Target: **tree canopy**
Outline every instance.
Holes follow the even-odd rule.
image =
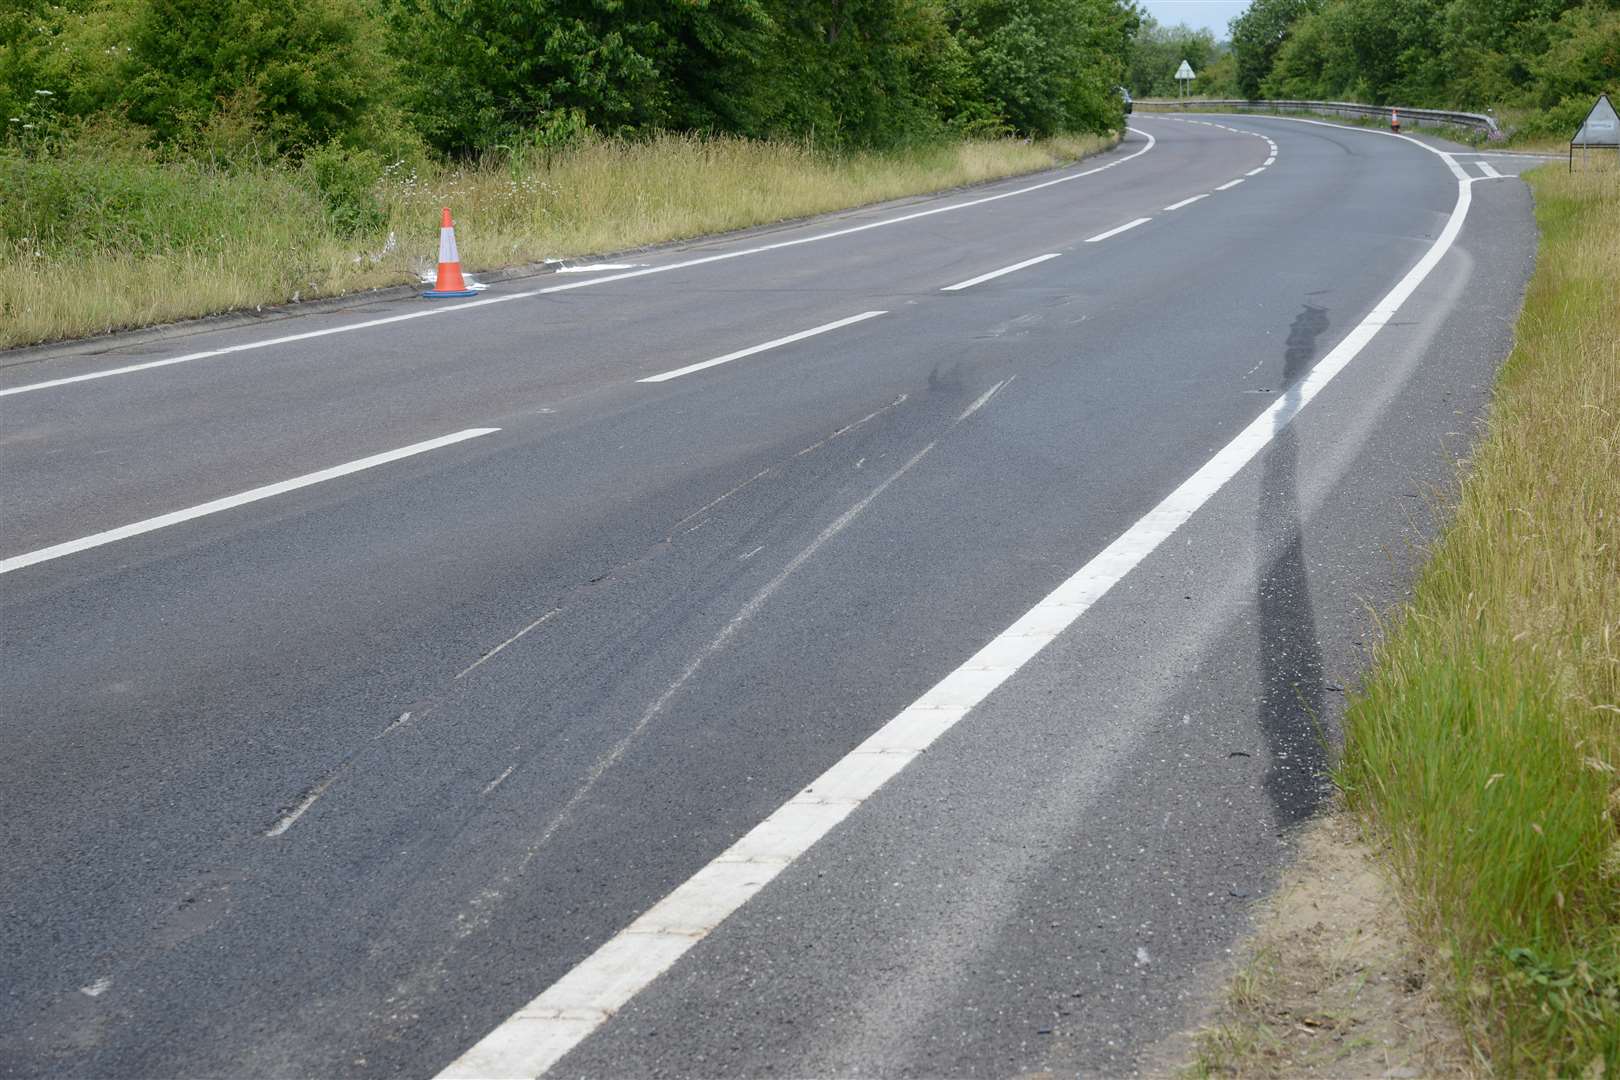
[[[566,140],[585,129],[619,135],[675,130],[809,138],[832,144],[880,146],[962,132],[1004,132],[1035,136],[1118,127],[1122,116],[1117,94],[1138,15],[1126,0],[488,0],[0,0],[0,101],[9,134],[99,116],[125,126],[165,153],[218,142],[222,130],[294,159],[329,144],[391,152],[405,142],[453,155]]]

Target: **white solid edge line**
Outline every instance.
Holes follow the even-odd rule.
[[[641,383],[659,383],[797,342],[847,326],[887,314],[887,311],[877,310],[866,312],[809,329],[708,360],[637,380]]]
[[[949,286],[943,287],[940,291],[960,291],[982,283],[1055,258],[1059,257],[1059,253],[1050,253],[1026,260]]]
[[[1327,355],[1173,492],[1004,631],[731,846],[492,1031],[439,1074],[441,1080],[541,1076],[887,782],[1066,629],[1159,546],[1244,467],[1363,350],[1435,268],[1458,237],[1471,204],[1472,179],[1445,152],[1424,147],[1444,159],[1458,178],[1458,197],[1447,223],[1423,257]]]
[[[347,333],[411,320],[462,312],[497,304],[591,287],[785,249],[861,233],[945,213],[950,213],[1038,191],[1101,173],[1149,153],[1157,143],[1155,136],[1131,126],[1128,130],[1148,139],[1144,148],[1100,166],[1014,190],[851,227],[750,248],[571,282],[566,284],[478,299],[345,325],[250,342],[0,390],[0,397],[30,392],[343,333]]]
[[[117,528],[0,560],[0,574],[69,555],[282,494],[499,431],[499,428],[472,428],[272,484],[262,486],[195,506],[136,522]]]
[[[1218,185],[1214,190],[1218,192],[1228,190],[1236,186],[1245,182],[1245,178],[1240,177],[1222,185]]]
[[[1149,217],[1142,217],[1115,228],[1089,238],[1084,242],[1089,243],[1097,243],[1111,238],[1153,220]]]
[[[1180,201],[1163,208],[1163,212],[1173,211],[1185,207],[1203,199],[1210,197],[1208,193],[1203,193]]]
[[[1266,166],[1263,165],[1250,171],[1245,174],[1248,178],[1257,175],[1265,170]]]

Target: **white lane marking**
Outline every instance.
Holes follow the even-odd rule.
[[[949,286],[943,287],[940,291],[960,291],[982,283],[1055,258],[1059,257],[1059,253],[1050,253],[1026,260]]]
[[[1503,175],[1489,163],[1485,161],[1476,161],[1474,163],[1484,177],[1488,179],[1503,178]]]
[[[1268,167],[1273,164],[1274,164],[1276,160],[1276,156],[1274,154],[1268,157],[1263,163],[1264,166]]]
[[[1238,178],[1218,186],[1213,190],[1218,191],[1223,191],[1228,190],[1244,182],[1244,178]]]
[[[946,213],[951,213],[1023,195],[1092,176],[1129,162],[1153,150],[1157,138],[1142,129],[1127,128],[1148,140],[1143,148],[1107,164],[1010,191],[809,236],[657,266],[588,278],[566,284],[483,298],[345,325],[219,348],[0,390],[0,397],[25,393],[332,335],[346,333],[423,318],[441,316],[538,296],[553,294],[767,253],[852,235]]]
[[[1441,158],[1459,182],[1471,183],[1476,179],[1464,170],[1454,155],[1431,146],[1412,136],[1377,129],[1295,117],[1289,117],[1266,114],[1257,114],[1268,120],[1327,127],[1346,132],[1357,132],[1371,136],[1395,138],[1409,143]]]
[[[1248,178],[1257,175],[1265,170],[1266,166],[1264,165],[1249,171],[1245,174]]]
[[[552,609],[482,656],[455,676],[453,681],[460,679],[490,660],[502,651],[535,629],[561,613],[561,609]]]
[[[1085,243],[1095,243],[1104,241],[1150,221],[1151,217],[1142,217],[1115,228],[1088,238]]]
[[[1203,193],[1180,201],[1163,208],[1164,212],[1173,211],[1185,207],[1203,199],[1210,197],[1208,193]]]
[[[1250,461],[1359,354],[1434,269],[1458,237],[1471,204],[1472,177],[1460,176],[1457,201],[1441,234],[1422,258],[1336,347],[1173,492],[1013,624],[730,847],[491,1032],[439,1074],[442,1080],[482,1077],[539,1077],[834,827],[1080,617],[1183,524]]]
[[[708,360],[637,380],[641,383],[659,383],[801,341],[825,333],[887,314],[887,311],[870,311],[816,327]]]
[[[115,542],[303,488],[464,441],[497,432],[499,428],[473,428],[264,486],[95,534],[0,560],[0,574]]]
[[[113,981],[110,976],[105,976],[96,980],[90,985],[80,988],[80,992],[88,997],[95,998],[100,996],[112,987]]]
[[[645,266],[648,264],[598,263],[570,266],[561,266],[556,268],[554,272],[560,274],[569,274],[603,272],[610,271],[625,271]]]

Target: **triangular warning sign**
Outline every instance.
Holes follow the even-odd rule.
[[[1620,117],[1606,94],[1602,94],[1572,141],[1572,146],[1611,147],[1620,147]]]
[[[1181,63],[1174,77],[1176,80],[1191,80],[1195,78],[1195,74],[1188,61],[1184,59]]]

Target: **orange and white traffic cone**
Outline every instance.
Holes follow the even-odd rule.
[[[1395,133],[1399,133],[1401,128],[1399,115],[1397,110],[1392,108],[1390,118],[1390,130]]]
[[[460,268],[459,259],[450,208],[442,208],[439,255],[436,285],[433,289],[423,292],[422,296],[430,298],[452,298],[476,296],[476,291],[468,288]]]

